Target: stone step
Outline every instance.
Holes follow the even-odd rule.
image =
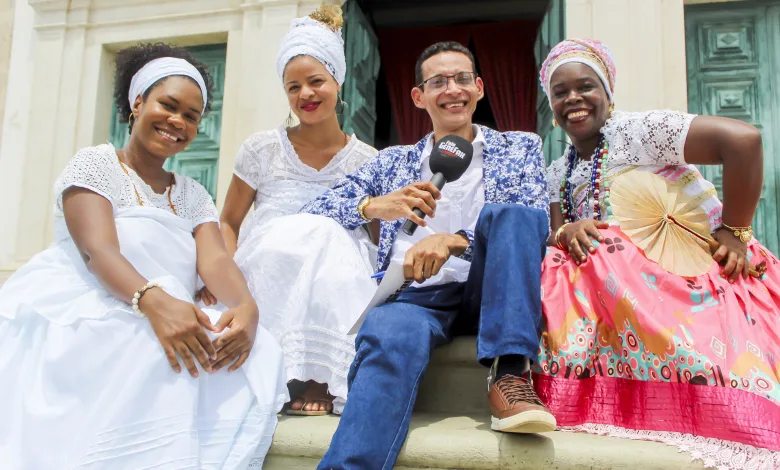
[[[488,369],[478,364],[476,358],[476,338],[472,336],[456,337],[452,343],[436,349],[420,387],[414,411],[439,413],[462,414],[472,414],[489,413],[487,398],[487,381]]]
[[[435,413],[414,413],[410,431],[395,468],[410,470],[433,469],[592,469],[703,469],[701,464],[692,462],[686,454],[679,453],[676,448],[659,443],[597,436],[582,433],[556,432],[537,435],[520,435],[491,432],[489,415],[457,416]],[[340,419],[334,416],[312,417],[281,416],[264,468],[266,470],[294,470],[315,469],[328,446]]]

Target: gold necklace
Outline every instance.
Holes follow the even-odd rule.
[[[125,174],[129,177],[139,204],[140,206],[144,205],[140,197],[140,195],[135,184],[130,176],[125,164],[122,161],[117,152],[117,158]],[[167,194],[169,205],[174,214],[178,216],[178,214],[172,202],[171,192],[175,184],[175,178],[172,173],[171,178],[171,184],[168,188]]]

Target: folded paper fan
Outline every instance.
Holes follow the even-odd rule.
[[[657,263],[665,270],[684,277],[694,277],[707,273],[712,267],[712,254],[720,245],[711,237],[708,217],[695,198],[685,193],[681,185],[677,185],[654,173],[634,170],[624,174],[615,179],[610,188],[609,201],[614,218],[622,230],[636,246],[643,250],[647,258]],[[760,269],[751,267],[751,276],[760,277]]]

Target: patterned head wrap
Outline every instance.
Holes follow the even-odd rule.
[[[339,84],[343,85],[346,73],[346,64],[344,48],[344,43],[341,32],[342,21],[340,8],[329,5],[324,5],[309,16],[295,19],[291,22],[291,29],[282,41],[277,58],[277,72],[282,81],[284,70],[289,61],[298,56],[303,55],[310,56],[322,63]]]
[[[591,39],[569,39],[561,42],[552,48],[541,68],[540,75],[540,81],[549,102],[550,96],[550,84],[551,78],[556,69],[562,65],[573,62],[583,63],[593,69],[602,82],[611,103],[613,102],[613,93],[615,85],[616,71],[611,51],[606,45],[599,41]]]

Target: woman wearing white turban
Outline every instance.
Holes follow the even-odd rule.
[[[146,44],[118,52],[115,96],[121,117],[130,121],[130,139],[122,150],[108,144],[80,149],[56,181],[54,215],[55,243],[17,271],[0,291],[0,467],[13,470],[218,468],[235,470],[262,465],[276,425],[278,412],[287,399],[281,348],[258,323],[258,309],[240,272],[220,239],[216,209],[207,191],[192,179],[163,170],[165,160],[184,150],[194,139],[203,113],[207,112],[212,81],[204,65],[192,59],[186,50],[162,44]],[[230,308],[223,312],[198,308],[192,303],[198,276]],[[217,372],[214,365],[225,362],[230,368]]]
[[[331,188],[336,182],[376,156],[377,150],[340,130],[337,109],[345,106],[338,96],[347,71],[341,34],[341,12],[338,6],[323,6],[307,17],[295,19],[279,50],[277,66],[291,109],[301,123],[251,135],[244,143],[237,156],[234,173],[221,216],[221,229],[227,245],[246,278],[260,309],[260,324],[271,332],[283,347],[288,380],[306,382],[305,391],[290,404],[288,413],[309,415],[341,412],[347,395],[347,374],[355,353],[353,336],[346,334],[374,293],[377,284],[371,279],[375,250],[365,231],[348,232],[328,218],[306,214],[295,215],[302,206]],[[205,289],[201,297],[208,306],[217,300]],[[255,211],[241,227],[253,202]]]

